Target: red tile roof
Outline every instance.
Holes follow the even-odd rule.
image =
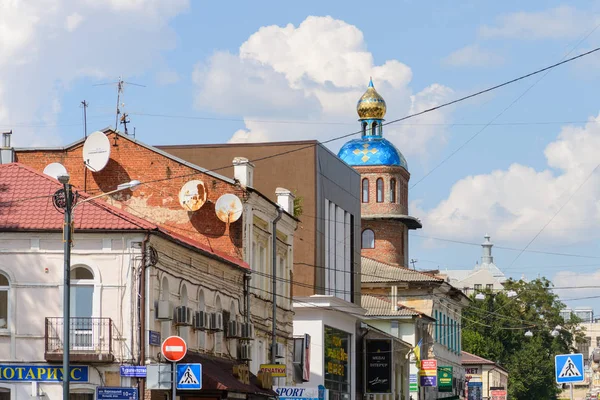
[[[0,164],[0,231],[62,231],[64,215],[54,208],[52,196],[55,192],[63,187],[57,180],[19,163]],[[100,200],[91,200],[75,208],[73,214],[74,228],[79,231],[152,231],[161,234],[171,240],[177,241],[209,255],[248,270],[248,264],[236,258],[214,251],[209,247],[196,241],[174,233],[163,227],[140,218]],[[79,192],[82,199],[89,198],[88,194]]]
[[[0,165],[0,230],[62,230],[64,215],[53,206],[52,195],[63,186],[57,180],[18,163]],[[73,214],[73,220],[76,230],[96,230],[125,231],[148,230],[156,229],[157,226],[123,211],[104,202],[92,200],[75,208]],[[86,194],[81,194],[83,198],[90,197]]]

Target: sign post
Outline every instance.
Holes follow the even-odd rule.
[[[162,344],[161,349],[163,355],[167,360],[172,362],[172,400],[176,400],[177,376],[177,362],[183,359],[187,352],[187,346],[185,341],[181,337],[175,336],[171,336],[166,338]]]

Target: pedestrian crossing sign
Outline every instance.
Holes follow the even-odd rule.
[[[176,386],[178,390],[198,390],[202,388],[202,365],[198,363],[199,364],[177,364],[177,384]]]
[[[583,354],[564,354],[555,356],[555,370],[556,382],[559,383],[581,382],[585,380],[584,371],[583,358]]]

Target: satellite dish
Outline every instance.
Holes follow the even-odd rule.
[[[199,180],[192,180],[183,185],[180,191],[179,196],[179,200],[180,204],[185,210],[190,211],[196,211],[202,207],[205,203],[207,199],[207,191],[203,182]]]
[[[59,163],[52,163],[48,165],[47,165],[43,171],[43,173],[55,179],[62,175],[67,175],[67,171],[65,167],[61,164]]]
[[[108,163],[110,156],[110,143],[104,132],[97,131],[89,135],[84,144],[83,149],[83,158],[85,166],[93,172],[101,171]]]
[[[242,203],[236,195],[232,194],[223,194],[217,201],[215,205],[215,211],[218,218],[222,221],[227,223],[231,223],[237,221],[240,217],[242,213],[243,209]]]

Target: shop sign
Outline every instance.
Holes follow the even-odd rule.
[[[245,364],[241,364],[237,365],[233,365],[233,375],[241,382],[245,384],[250,384],[250,372],[248,366]]]
[[[429,359],[425,360],[421,360],[421,368],[419,372],[420,376],[430,376],[437,377],[437,360],[433,359]]]
[[[482,393],[483,389],[482,386],[482,382],[469,382],[468,385],[468,396],[467,400],[482,400]]]
[[[121,366],[120,369],[120,375],[124,377],[146,377],[147,373],[147,367],[145,366]]]
[[[157,346],[161,346],[161,336],[160,332],[150,330],[149,333],[149,345]]]
[[[138,400],[138,388],[108,387],[97,387],[96,398],[98,400]]]
[[[421,376],[420,379],[420,385],[423,387],[433,387],[437,386],[437,376]]]
[[[438,392],[452,392],[453,388],[453,366],[442,366],[437,368],[438,380]]]
[[[392,342],[388,339],[368,339],[366,342],[366,369],[367,384],[366,391],[369,393],[377,393],[382,394],[387,393],[391,393],[392,369]]]
[[[417,374],[410,374],[409,379],[409,391],[412,392],[418,392],[418,378]]]
[[[271,372],[267,370],[262,370],[261,368],[257,374],[257,378],[259,385],[262,389],[269,390],[271,390],[273,385],[273,376]]]
[[[507,398],[507,391],[505,390],[492,390],[490,394],[491,396],[491,400],[506,400]]]
[[[345,384],[349,383],[349,358],[350,334],[327,326],[325,328],[325,379]]]
[[[0,381],[29,381],[52,382],[63,381],[63,368],[58,366],[42,365],[22,365],[0,365]],[[70,366],[70,377],[69,381],[76,382],[88,382],[89,378],[89,366]]]
[[[320,400],[319,393],[319,388],[315,387],[311,388],[297,387],[276,387],[278,386],[272,388],[277,394],[280,400]]]
[[[260,370],[265,371],[267,371],[271,373],[272,377],[286,377],[286,365],[284,364],[261,364],[260,366]]]

